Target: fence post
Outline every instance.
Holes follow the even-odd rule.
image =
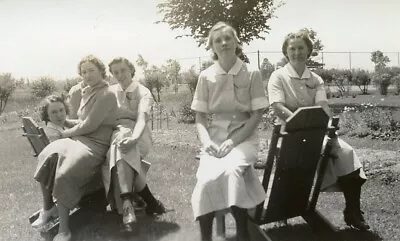
[[[261,67],[260,66],[260,52],[261,51],[257,50],[257,54],[258,66],[259,71]]]
[[[154,117],[153,106],[155,105],[152,105],[151,108],[151,129],[154,130]]]

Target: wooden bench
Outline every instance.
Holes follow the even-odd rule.
[[[306,221],[317,234],[323,236],[321,240],[337,240],[337,233],[335,228],[316,208],[316,206],[325,171],[332,147],[331,141],[326,142],[322,155],[323,141],[327,134],[330,138],[335,137],[339,119],[334,117],[330,126],[328,126],[329,118],[321,107],[304,107],[298,109],[285,125],[275,125],[273,131],[267,157],[267,161],[264,170],[262,184],[267,194],[265,202],[262,203],[253,210],[249,210],[248,221],[248,225],[251,237],[251,240],[266,240],[270,241],[273,239],[258,225],[284,220],[295,217],[300,216]],[[218,236],[225,237],[225,216],[220,215],[216,217],[216,228]],[[280,142],[280,148],[277,147]]]

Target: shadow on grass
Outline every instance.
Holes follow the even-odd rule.
[[[294,241],[292,240],[301,241],[319,241],[324,240],[347,241],[379,241],[384,240],[378,235],[371,231],[364,231],[366,232],[359,231],[349,228],[338,230],[335,234],[329,233],[317,233],[312,230],[309,225],[304,223],[305,224],[300,224],[283,226],[269,229],[266,230],[267,234],[274,240],[287,241]]]
[[[126,232],[123,227],[122,222],[122,217],[115,212],[102,212],[85,209],[70,218],[70,227],[72,231],[74,241],[82,241],[87,240],[94,241],[113,240],[117,241],[121,240],[140,241],[149,241],[158,240],[170,233],[177,232],[180,228],[178,224],[165,221],[160,219],[161,217],[154,216],[138,215],[138,222],[133,227],[133,232]],[[50,232],[41,234],[43,239],[51,241],[57,233],[57,228]]]

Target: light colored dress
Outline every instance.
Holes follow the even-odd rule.
[[[284,104],[289,110],[293,112],[301,107],[314,106],[321,101],[327,101],[326,93],[324,87],[324,83],[321,77],[306,68],[301,77],[299,76],[290,63],[288,63],[283,67],[273,72],[270,77],[268,84],[268,91],[269,101],[271,104],[279,102]],[[360,177],[366,178],[360,161],[353,148],[344,141],[339,138],[335,149],[334,149],[338,158],[334,159],[330,159],[324,177],[322,188],[323,190],[331,187],[336,184],[337,178],[348,174],[360,168]],[[328,141],[325,137],[324,144]]]
[[[146,184],[146,168],[144,164],[141,160],[145,158],[149,151],[152,145],[152,138],[149,126],[147,124],[137,144],[126,154],[121,153],[117,145],[119,141],[126,137],[131,137],[136,123],[139,111],[150,115],[151,105],[153,99],[149,89],[138,82],[134,81],[125,91],[117,84],[110,86],[110,90],[116,95],[117,99],[118,107],[116,115],[117,119],[117,128],[112,135],[110,148],[107,154],[107,160],[102,167],[103,182],[106,190],[106,194],[110,204],[114,208],[116,208],[119,213],[122,213],[122,201],[120,197],[121,192],[118,185],[111,185],[111,171],[119,160],[125,160],[138,174],[132,187],[136,190],[142,190]]]
[[[50,142],[52,142],[58,139],[59,139],[60,134],[64,131],[64,128],[61,126],[55,124],[51,122],[47,122],[46,126],[44,127],[44,131]]]
[[[55,140],[45,147],[38,157],[38,163],[34,178],[39,182],[48,184],[53,191],[53,195],[58,202],[70,209],[74,209],[83,195],[88,193],[88,190],[91,186],[91,181],[96,175],[100,175],[100,169],[105,160],[106,153],[109,148],[110,138],[116,122],[115,116],[115,112],[117,105],[115,95],[108,90],[107,82],[103,82],[93,88],[89,87],[85,87],[82,92],[82,99],[80,108],[78,112],[78,116],[81,122],[72,128],[64,131],[74,137]],[[52,165],[56,165],[55,173],[51,173]]]
[[[259,141],[257,130],[255,130],[246,140],[234,147],[230,153],[221,159],[208,155],[203,149],[200,154],[200,161],[196,176],[197,182],[193,192],[191,201],[195,219],[200,216],[218,210],[225,210],[233,206],[244,208],[253,208],[265,199],[265,192],[252,165],[257,161]],[[226,73],[216,61],[212,66],[201,72],[196,89],[191,107],[194,111],[212,114],[212,120],[207,129],[211,139],[218,145],[230,137],[232,133],[243,127],[250,116],[250,112],[263,109],[269,106],[262,82],[260,72],[248,70],[246,65],[238,58],[232,68]]]

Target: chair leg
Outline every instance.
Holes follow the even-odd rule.
[[[225,238],[226,234],[225,217],[225,215],[223,214],[219,214],[217,211],[216,215],[215,220],[216,218],[216,233],[218,237]]]

